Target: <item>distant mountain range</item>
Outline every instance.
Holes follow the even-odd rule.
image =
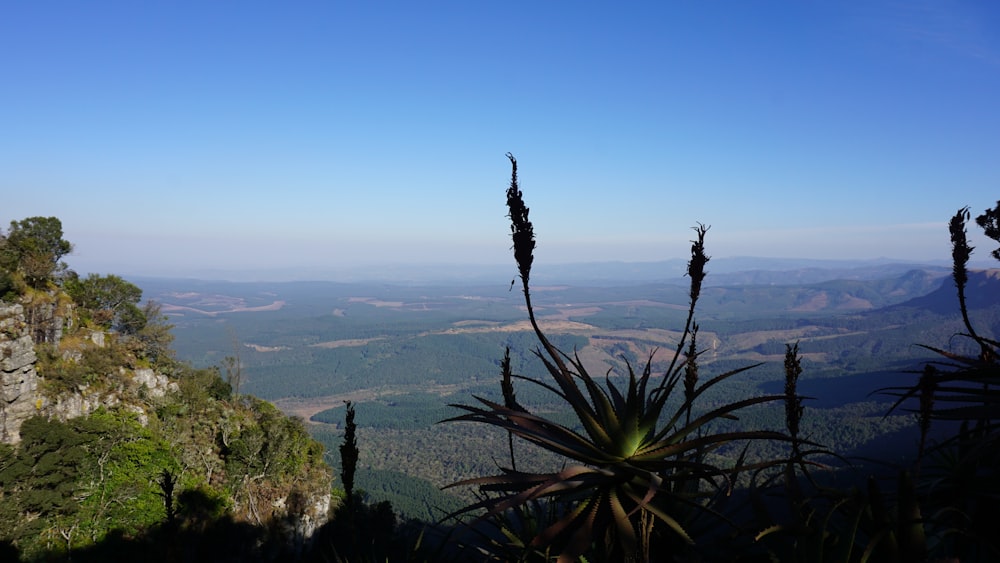
[[[706,285],[797,285],[836,280],[867,280],[894,277],[914,269],[950,272],[950,263],[944,260],[920,262],[885,259],[857,260],[825,260],[802,258],[729,257],[713,259],[708,263]],[[174,277],[208,280],[243,281],[322,281],[441,285],[492,284],[516,277],[517,269],[512,260],[509,265],[491,264],[393,264],[304,269],[205,270]],[[685,258],[650,262],[599,262],[556,264],[536,263],[532,273],[533,282],[543,284],[604,285],[625,285],[655,282],[682,282],[687,267]],[[996,267],[994,262],[985,262],[970,264],[974,269]],[[166,279],[170,275],[141,276]]]
[[[928,270],[945,274],[950,272],[950,263],[945,261],[919,262],[897,261],[888,259],[868,260],[831,260],[740,257],[711,259],[708,265],[705,284],[709,286],[732,285],[800,285],[836,280],[870,280],[898,277],[912,270]],[[674,282],[686,284],[685,277],[687,262],[684,258],[650,262],[601,262],[558,264],[536,264],[532,271],[532,279],[535,284],[613,285],[643,284],[653,282]],[[495,283],[499,279],[517,274],[513,263],[509,266],[459,265],[420,266],[414,265],[375,268],[354,271],[358,278],[376,281],[404,281],[416,283],[430,282],[443,284],[475,282]]]

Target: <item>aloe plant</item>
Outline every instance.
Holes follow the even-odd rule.
[[[730,492],[736,473],[782,462],[771,460],[748,465],[742,455],[734,467],[719,467],[708,455],[731,443],[790,439],[783,433],[768,431],[712,431],[712,422],[735,418],[740,409],[786,399],[783,395],[751,397],[697,414],[694,404],[705,391],[754,366],[745,366],[698,383],[695,310],[708,260],[703,242],[709,227],[697,225],[687,272],[691,280],[689,314],[669,367],[658,381],[652,371],[655,349],[638,372],[626,360],[626,372],[617,382],[607,374],[602,382],[590,374],[578,356],[555,348],[538,325],[531,300],[530,278],[535,242],[533,226],[518,183],[516,158],[508,154],[513,169],[507,195],[513,248],[528,316],[540,346],[535,353],[550,377],[547,381],[509,374],[509,363],[505,363],[504,404],[476,396],[479,405],[452,405],[466,412],[449,420],[487,424],[567,459],[565,466],[546,473],[516,470],[512,452],[510,467],[502,467],[499,474],[468,479],[448,486],[478,486],[485,496],[454,515],[481,511],[480,519],[500,521],[539,502],[554,503],[560,507],[552,521],[538,528],[523,549],[555,554],[560,561],[574,560],[589,552],[610,560],[649,561],[652,546],[683,549],[696,541],[687,525],[694,516],[710,515],[725,520],[711,505],[715,494]],[[574,413],[574,426],[562,425],[513,401],[511,378],[548,389]],[[680,400],[670,401],[679,386],[684,390]],[[669,555],[659,552],[654,558],[661,561]],[[593,543],[605,547],[593,552]]]
[[[917,467],[920,486],[920,499],[928,510],[927,524],[943,543],[955,545],[943,551],[962,554],[962,560],[1000,560],[1000,545],[996,533],[1000,520],[1000,371],[1000,342],[979,334],[969,315],[966,293],[968,281],[967,264],[974,249],[967,243],[966,224],[970,218],[968,206],[958,210],[949,223],[952,246],[953,276],[965,332],[956,336],[971,343],[977,354],[960,353],[934,346],[920,345],[937,355],[938,359],[925,365],[917,382],[909,387],[892,387],[879,390],[898,398],[889,410],[906,409],[917,414],[921,434]],[[975,220],[988,237],[1000,243],[1000,201],[996,208],[987,210]],[[931,427],[936,424],[953,429],[937,440],[930,439]],[[909,399],[917,399],[917,408],[904,407]],[[1000,250],[994,250],[991,255],[1000,260]]]

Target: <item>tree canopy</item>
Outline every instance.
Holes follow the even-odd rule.
[[[94,322],[100,326],[124,334],[134,334],[145,326],[143,313],[137,305],[142,297],[142,290],[137,286],[116,275],[103,276],[96,274],[89,274],[85,279],[68,280],[65,289],[78,305],[90,311]]]
[[[19,221],[11,221],[7,235],[0,235],[0,267],[8,277],[19,276],[31,287],[40,288],[53,281],[56,276],[67,269],[61,259],[73,251],[73,245],[64,239],[61,221],[55,217],[30,217]]]

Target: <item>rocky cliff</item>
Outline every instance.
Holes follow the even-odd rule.
[[[140,402],[130,400],[143,394],[159,398],[178,386],[164,375],[147,368],[131,370],[119,367],[115,385],[98,390],[82,385],[72,392],[49,396],[41,392],[36,365],[35,340],[32,333],[43,334],[46,342],[61,335],[62,320],[54,316],[54,310],[49,312],[50,317],[30,323],[21,304],[0,304],[0,443],[14,444],[19,442],[21,424],[30,417],[40,415],[64,421],[69,419],[88,415],[100,408],[121,406],[138,414],[140,421],[146,422],[146,414]],[[104,333],[96,332],[89,337],[94,346],[103,347]],[[54,330],[39,332],[38,325],[59,327],[58,331]],[[37,309],[33,312],[36,317],[40,315]]]
[[[17,443],[20,438],[19,430],[23,421],[38,413],[42,405],[41,399],[37,392],[38,386],[38,377],[35,368],[36,357],[34,349],[34,340],[28,332],[23,308],[20,304],[10,305],[0,304],[0,443]]]

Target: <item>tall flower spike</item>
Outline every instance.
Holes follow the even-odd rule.
[[[504,404],[507,409],[522,412],[528,412],[517,402],[513,384],[513,375],[511,369],[510,349],[509,346],[505,348],[505,353],[501,363],[501,389],[504,400]],[[514,440],[513,432],[508,429],[508,442],[510,458],[510,469],[517,470],[513,444]]]
[[[684,395],[687,406],[686,423],[690,423],[692,406],[697,388],[699,375],[697,359],[698,354],[697,349],[697,335],[699,328],[698,324],[694,323],[691,330],[691,335],[689,347],[686,356],[684,368]]]
[[[798,341],[794,345],[786,343],[786,351],[784,363],[785,375],[785,407],[786,427],[792,439],[792,444],[797,450],[800,423],[803,415],[802,397],[797,394],[797,382],[803,371],[799,354]]]
[[[691,279],[690,297],[692,305],[697,302],[705,275],[704,267],[710,259],[705,253],[704,237],[710,227],[700,224],[694,228],[697,234],[697,239],[692,241],[691,254],[691,259],[688,264],[688,274]]]
[[[969,246],[965,227],[970,215],[968,206],[956,211],[949,224],[952,245],[953,267],[953,277],[957,290],[960,311],[969,335],[979,342],[979,338],[969,319],[965,291],[968,281],[967,264],[974,248]],[[989,353],[986,345],[980,341],[980,346],[984,355]]]
[[[966,265],[970,258],[971,254],[974,249],[968,245],[965,226],[969,218],[969,208],[966,207],[959,210],[952,218],[949,224],[949,229],[952,243],[953,267],[953,274],[954,280],[959,290],[960,294],[964,294],[964,289],[967,279]]]
[[[799,465],[805,469],[802,459],[801,444],[799,436],[800,425],[803,415],[802,397],[797,393],[797,384],[799,377],[802,373],[801,360],[799,356],[798,341],[794,345],[785,343],[786,348],[784,364],[785,376],[784,396],[786,428],[791,439],[791,454],[785,465],[785,482],[791,499],[797,502],[802,500],[802,490],[799,484],[794,468]]]
[[[704,267],[710,259],[705,253],[704,238],[710,227],[699,223],[697,227],[693,227],[697,234],[697,239],[692,241],[691,256],[687,266],[687,275],[691,278],[690,287],[690,300],[687,318],[682,335],[678,343],[673,359],[658,387],[661,390],[665,388],[680,356],[687,338],[691,334],[691,330],[694,323],[694,316],[703,281],[706,274]]]
[[[532,223],[528,219],[529,210],[524,204],[517,180],[517,163],[515,157],[510,153],[506,153],[512,165],[512,173],[510,185],[507,192],[507,204],[509,211],[508,216],[511,220],[511,226],[514,254],[519,270],[520,276],[526,291],[530,275],[530,271],[533,260],[533,251],[535,247],[535,242]]]

